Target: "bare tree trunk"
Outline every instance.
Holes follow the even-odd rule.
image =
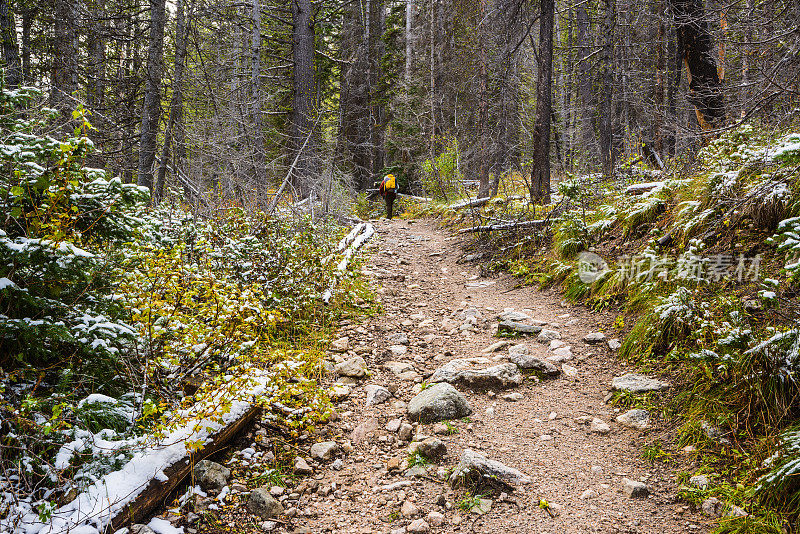
[[[138,172],[137,181],[138,185],[146,187],[152,191],[154,184],[153,169],[161,107],[160,93],[163,67],[163,51],[164,31],[166,15],[165,8],[165,0],[150,0],[151,14],[151,19],[148,52],[146,80],[141,122]]]
[[[17,32],[14,14],[11,5],[11,0],[0,0],[0,32],[2,32],[2,55],[5,65],[5,82],[7,87],[14,88],[19,86],[22,82],[22,72],[17,41]]]
[[[489,171],[490,167],[489,152],[491,141],[489,134],[489,117],[488,72],[486,52],[487,44],[488,23],[486,19],[487,9],[487,0],[480,0],[478,15],[478,39],[480,71],[478,76],[479,88],[478,136],[479,148],[477,165],[479,182],[478,198],[484,198],[490,195],[490,180]]]
[[[265,199],[269,186],[267,182],[265,144],[263,132],[263,124],[261,112],[262,102],[261,79],[261,55],[262,41],[261,37],[262,25],[260,0],[252,0],[252,38],[251,42],[252,66],[251,80],[252,90],[252,99],[251,112],[254,130],[253,135],[253,143],[254,159],[253,164],[257,190],[257,198]]]
[[[31,79],[31,30],[37,11],[36,9],[28,7],[22,11],[22,73],[23,83],[28,83]]]
[[[178,147],[176,132],[182,130],[183,104],[183,84],[185,65],[187,34],[187,27],[185,13],[185,0],[177,0],[176,7],[176,28],[174,69],[172,95],[170,106],[170,113],[164,136],[164,143],[161,158],[159,164],[154,194],[154,203],[160,202],[163,197],[167,169],[172,145],[174,142],[176,159],[179,151],[185,151],[184,147]],[[184,183],[184,191],[188,200],[190,200],[190,190]],[[176,164],[176,174],[178,169]]]
[[[615,0],[604,0],[605,8],[603,30],[604,43],[602,49],[601,67],[602,71],[601,81],[602,87],[600,124],[598,133],[603,173],[606,178],[612,178],[615,162],[612,115],[613,111],[613,71],[615,12]]]
[[[76,28],[76,9],[75,0],[55,0],[54,21],[55,30],[54,55],[52,66],[51,106],[62,111],[65,117],[70,117],[68,110],[74,107],[70,97],[73,92],[77,90],[78,86],[77,60],[78,56],[78,38]]]
[[[292,56],[294,61],[293,84],[293,105],[291,131],[291,140],[293,152],[301,152],[296,168],[297,172],[292,185],[304,196],[310,189],[315,171],[314,162],[316,151],[315,140],[313,134],[303,150],[305,138],[309,135],[315,121],[313,116],[316,99],[316,86],[314,78],[314,43],[315,33],[312,15],[312,0],[296,0],[292,2],[293,30]]]
[[[537,95],[536,118],[534,130],[533,164],[531,173],[532,187],[530,193],[532,202],[546,204],[550,203],[550,137],[552,110],[552,88],[553,30],[554,22],[555,0],[541,0],[541,10],[539,34],[539,60],[537,78]]]
[[[697,118],[701,128],[705,131],[721,127],[725,122],[725,106],[721,80],[719,74],[713,36],[705,12],[702,0],[669,0],[675,17],[675,22],[678,39],[678,47],[686,69],[689,86],[688,100],[695,108]]]
[[[412,58],[414,41],[412,24],[413,22],[413,16],[414,0],[406,0],[406,6],[405,35],[405,62],[404,79],[406,84],[410,84],[411,80],[412,64],[413,59]]]
[[[585,3],[581,3],[577,8],[576,14],[577,38],[579,48],[578,75],[578,93],[580,105],[580,138],[584,156],[584,163],[588,163],[596,158],[596,140],[594,131],[595,99],[593,94],[591,69],[589,57],[591,53],[591,43],[589,35],[590,23]]]

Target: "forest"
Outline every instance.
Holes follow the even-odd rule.
[[[0,532],[45,533],[349,532],[346,522],[371,515],[324,508],[329,499],[356,501],[354,487],[373,470],[382,473],[373,486],[393,496],[364,503],[381,521],[359,525],[359,532],[451,532],[514,529],[522,531],[800,533],[800,1],[786,0],[0,0],[0,206]],[[519,411],[507,428],[572,421],[559,431],[535,430],[543,443],[579,429],[583,440],[641,432],[596,461],[626,458],[614,476],[596,488],[527,485],[534,465],[476,461],[464,437],[499,427],[500,397]],[[563,415],[540,406],[560,386],[580,396],[580,384],[601,391],[602,406]],[[476,407],[430,418],[411,409],[450,382],[464,392],[444,392]],[[582,516],[592,498],[607,499],[612,517],[622,495],[636,503],[631,524],[607,525]],[[643,390],[618,386],[623,370],[659,377]],[[507,505],[515,489],[531,509]],[[500,375],[493,374],[493,357],[511,361]],[[396,192],[378,188],[387,174],[396,178]],[[353,486],[336,476],[353,471]]]

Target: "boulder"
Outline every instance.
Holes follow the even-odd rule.
[[[504,311],[497,316],[500,321],[507,321],[520,322],[531,321],[532,319],[530,316],[522,312],[511,309]]]
[[[472,358],[464,358],[452,360],[435,371],[428,380],[430,383],[441,382],[448,382],[452,383],[456,381],[456,377],[460,371],[475,365],[491,364],[493,362],[489,359],[484,357],[474,357]]]
[[[415,396],[409,403],[407,409],[410,419],[425,423],[430,423],[444,420],[461,418],[470,415],[473,411],[464,396],[448,383],[442,382],[428,387]]]
[[[459,462],[449,479],[450,485],[454,487],[472,482],[480,484],[486,480],[499,481],[513,488],[518,485],[531,483],[531,479],[519,470],[509,467],[497,461],[489,459],[482,455],[469,449],[464,449]]]
[[[257,515],[263,519],[269,519],[278,516],[283,512],[283,508],[280,502],[273,497],[268,488],[258,488],[251,491],[246,504],[247,510],[252,514]]]
[[[561,334],[557,331],[548,329],[544,329],[539,332],[537,337],[537,341],[541,343],[549,344],[552,340],[561,339]]]
[[[509,360],[521,369],[538,371],[548,376],[553,377],[559,376],[561,372],[560,369],[551,363],[527,354],[518,352],[509,352]]]
[[[642,430],[649,428],[650,424],[650,416],[648,411],[643,409],[631,409],[617,417],[616,421],[622,425],[631,428]]]
[[[330,441],[315,443],[310,450],[310,454],[312,458],[318,461],[331,461],[340,451],[340,447],[336,442]]]
[[[378,385],[368,385],[365,387],[366,395],[366,404],[367,406],[384,403],[392,397],[390,391],[385,387]]]
[[[354,378],[361,378],[365,376],[367,372],[367,365],[362,356],[358,356],[342,362],[336,365],[335,369],[338,374],[342,376]]]
[[[668,383],[642,375],[630,373],[612,379],[612,389],[626,391],[633,393],[641,393],[653,391],[662,391],[672,386]]]
[[[226,486],[231,475],[231,470],[216,462],[208,460],[202,460],[194,466],[193,471],[196,482],[200,485],[203,490],[209,491],[209,490],[218,492]]]
[[[521,385],[523,381],[523,377],[516,364],[508,363],[482,369],[463,369],[452,374],[434,373],[430,380],[432,382],[437,382],[433,377],[440,376],[447,376],[448,380],[438,380],[462,385],[474,389],[507,389]]]

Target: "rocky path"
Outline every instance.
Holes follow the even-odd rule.
[[[332,442],[311,447],[311,456],[296,468],[313,472],[294,491],[301,496],[290,514],[298,531],[349,533],[454,532],[506,533],[613,532],[663,533],[704,531],[703,519],[675,499],[675,475],[670,470],[641,460],[644,432],[616,422],[619,413],[607,403],[613,377],[626,373],[610,351],[607,340],[584,340],[585,335],[601,330],[608,318],[562,303],[558,296],[527,288],[515,289],[510,278],[481,278],[475,265],[457,262],[461,254],[457,241],[426,222],[379,221],[372,256],[363,271],[373,280],[386,313],[362,325],[342,325],[333,357],[337,363],[337,431]],[[509,484],[496,483],[477,496],[447,482],[458,462],[484,458],[500,463],[498,475]],[[500,318],[524,324],[539,332],[506,342],[494,336]],[[421,383],[435,371],[437,378],[452,381],[456,391],[446,384],[424,388]],[[426,400],[438,396],[435,406],[424,406]],[[536,370],[519,372],[516,364]],[[366,363],[367,376],[359,378]]]

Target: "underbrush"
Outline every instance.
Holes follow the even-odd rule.
[[[297,437],[328,417],[332,411],[327,391],[320,387],[325,344],[336,317],[364,311],[351,305],[369,296],[352,273],[337,274],[336,240],[342,233],[338,227],[308,220],[285,222],[230,205],[212,219],[198,219],[189,212],[173,208],[148,208],[148,191],[83,165],[92,148],[88,114],[79,109],[72,115],[77,125],[74,135],[58,140],[44,134],[57,113],[42,106],[43,96],[33,89],[0,90],[0,128],[5,132],[0,149],[0,202],[5,218],[0,224],[0,470],[0,525],[13,531],[24,521],[47,521],[58,508],[162,438],[179,434],[183,427],[220,422],[251,393],[254,375],[266,381],[256,398],[268,420],[288,438]],[[337,280],[339,285],[330,306],[323,305],[320,295]],[[184,444],[190,453],[204,447],[204,440]]]
[[[721,518],[717,532],[777,532],[781,529],[800,530],[800,339],[800,133],[775,134],[744,126],[708,144],[692,162],[686,162],[665,173],[627,168],[629,181],[596,184],[597,176],[563,179],[552,207],[539,210],[541,219],[553,214],[551,231],[533,231],[531,235],[511,232],[491,237],[495,258],[491,265],[519,277],[526,285],[559,286],[567,299],[598,309],[618,309],[620,324],[630,323],[619,355],[648,372],[671,376],[677,392],[669,399],[625,400],[628,406],[651,406],[676,416],[678,445],[695,449],[699,471],[713,474],[713,488],[694,497],[720,497],[726,510],[739,505],[749,516]],[[446,219],[455,220],[457,215],[443,213]]]

